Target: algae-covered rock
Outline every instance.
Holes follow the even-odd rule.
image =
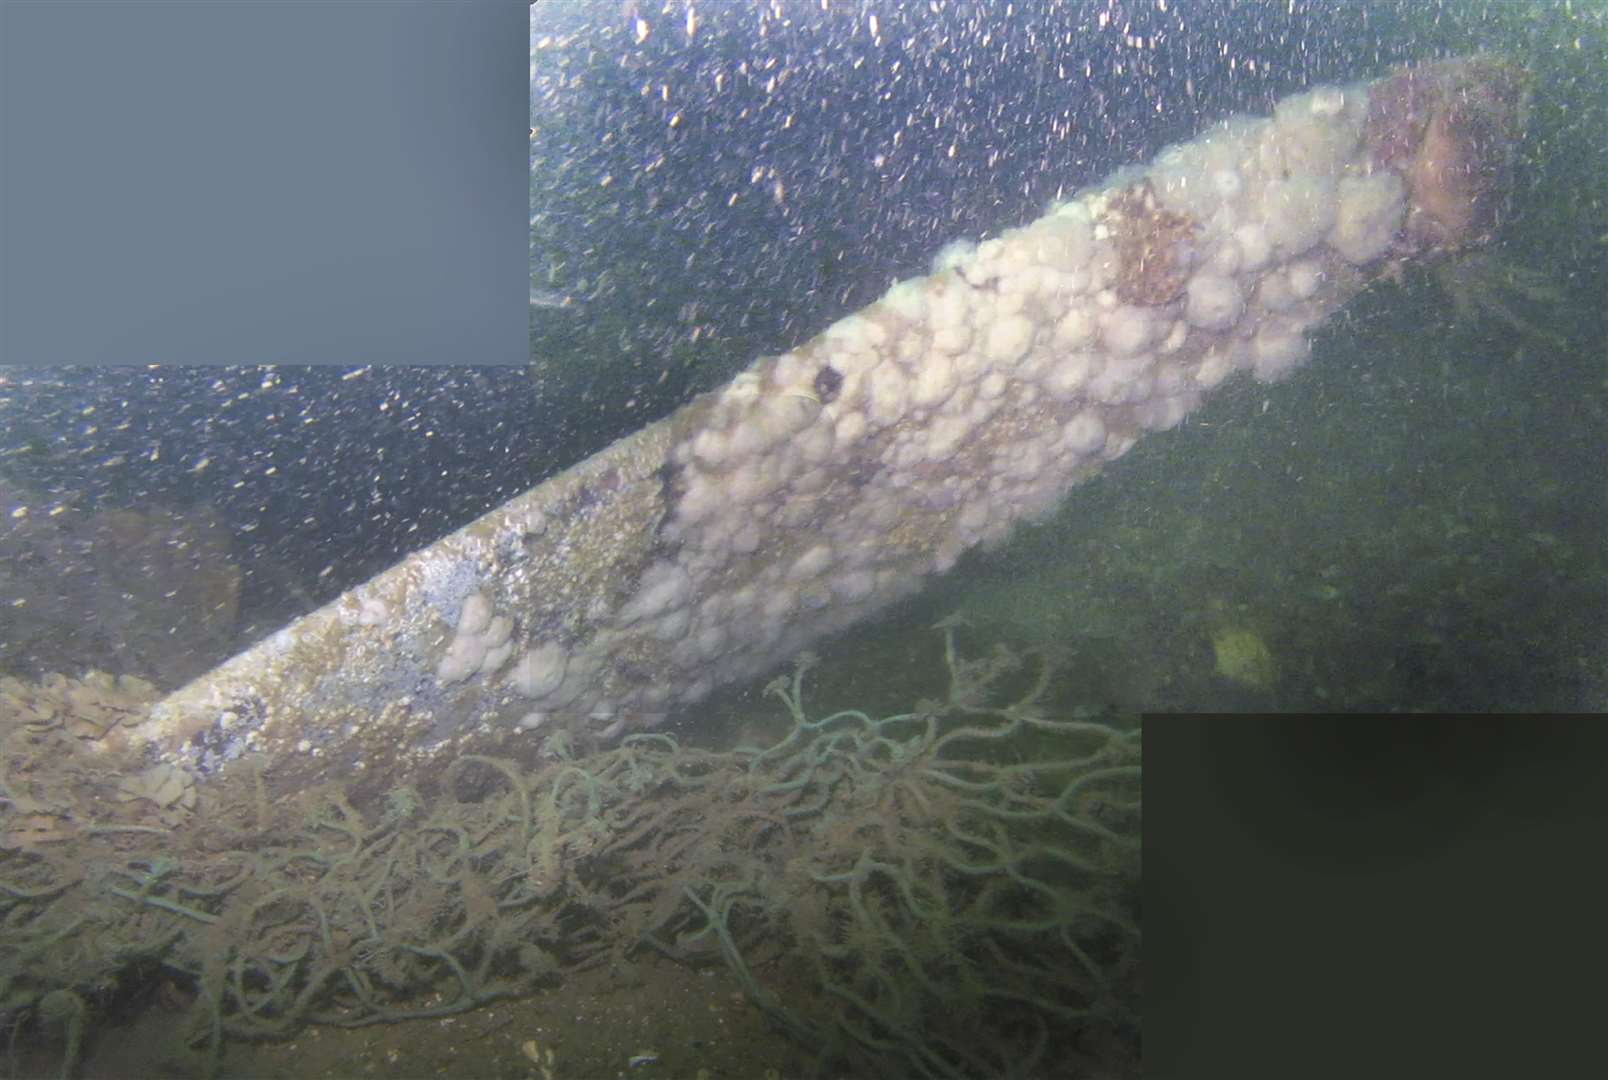
[[[1223,627],[1213,631],[1212,638],[1216,671],[1221,676],[1239,684],[1260,691],[1271,690],[1276,680],[1276,668],[1272,654],[1261,636],[1254,631],[1243,627]]]

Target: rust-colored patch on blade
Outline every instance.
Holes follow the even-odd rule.
[[[1191,242],[1197,229],[1197,223],[1187,215],[1170,210],[1160,204],[1149,180],[1145,179],[1136,185],[1119,191],[1111,199],[1102,222],[1110,229],[1117,256],[1118,274],[1114,289],[1119,298],[1128,303],[1151,306],[1167,303],[1181,296],[1186,286],[1192,253]]]
[[[1411,250],[1454,250],[1488,241],[1506,215],[1511,199],[1517,147],[1527,117],[1530,79],[1526,70],[1496,57],[1478,56],[1402,69],[1375,85],[1370,94],[1366,139],[1375,164],[1400,171],[1410,191],[1406,238]]]

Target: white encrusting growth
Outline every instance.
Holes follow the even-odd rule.
[[[1360,285],[1356,265],[1380,257],[1402,223],[1406,198],[1399,178],[1374,172],[1362,145],[1366,92],[1326,86],[1281,104],[1273,119],[1227,121],[1193,143],[1163,151],[1153,168],[1055,207],[1041,220],[981,242],[955,241],[936,254],[931,275],[894,284],[883,298],[783,356],[761,360],[710,399],[688,407],[685,430],[669,453],[671,508],[659,531],[659,552],[591,638],[564,649],[551,641],[522,656],[509,678],[525,698],[543,699],[560,686],[567,657],[587,656],[596,681],[571,697],[577,713],[607,717],[611,733],[629,727],[634,707],[691,702],[710,687],[769,667],[803,644],[918,588],[924,575],[947,570],[965,549],[1002,540],[1015,522],[1051,509],[1070,486],[1128,450],[1144,431],[1173,427],[1235,369],[1269,382],[1283,377],[1308,357],[1306,333]],[[634,682],[617,673],[635,663],[659,676]]]
[[[510,677],[518,692],[526,698],[541,699],[551,696],[561,685],[567,669],[568,658],[564,651],[556,645],[550,643],[525,652],[516,662]]]
[[[781,356],[760,359],[728,384],[492,511],[163,701],[146,731],[203,771],[252,749],[294,757],[303,743],[319,747],[323,763],[389,760],[395,773],[529,732],[581,726],[607,737],[654,724],[721,685],[771,669],[813,642],[912,593],[974,548],[1001,543],[1018,523],[1049,513],[1071,488],[1129,450],[1145,433],[1174,427],[1236,371],[1271,383],[1309,358],[1309,332],[1359,290],[1382,258],[1480,238],[1492,201],[1473,181],[1499,179],[1522,115],[1522,85],[1499,65],[1471,59],[1398,75],[1369,86],[1323,87],[1282,102],[1271,119],[1233,119],[994,238],[947,244],[926,276],[894,284],[881,299]],[[1468,167],[1447,172],[1446,153],[1460,154]]]
[[[513,623],[508,615],[494,615],[491,602],[482,592],[474,592],[465,597],[462,603],[454,634],[436,669],[436,679],[445,684],[460,682],[479,672],[494,673],[506,663],[515,648],[511,638]]]

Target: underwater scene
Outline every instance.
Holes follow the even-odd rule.
[[[1142,733],[1223,714],[1592,712],[1608,709],[1608,492],[1601,469],[1608,418],[1608,9],[1602,5],[793,3],[533,3],[530,10],[529,364],[115,367],[0,367],[0,1007],[9,1077],[1138,1077],[1141,1073]]]

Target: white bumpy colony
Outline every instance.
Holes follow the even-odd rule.
[[[512,682],[536,707],[523,721],[533,727],[547,710],[576,710],[620,728],[706,695],[714,685],[764,669],[808,642],[918,588],[924,575],[947,571],[967,548],[1002,540],[1015,523],[1051,510],[1071,486],[1126,452],[1145,431],[1174,427],[1234,370],[1277,381],[1307,359],[1307,332],[1360,287],[1358,267],[1382,256],[1399,230],[1407,207],[1404,185],[1395,172],[1371,169],[1363,145],[1367,89],[1324,87],[1283,102],[1272,119],[1239,119],[1160,155],[1150,170],[1054,207],[1036,222],[980,244],[949,244],[928,276],[898,283],[880,300],[791,352],[758,362],[710,400],[690,406],[671,454],[671,512],[660,531],[660,554],[592,640],[567,651],[552,642],[536,642],[513,669]],[[673,674],[634,685],[604,674],[629,652],[645,668]]]
[[[253,751],[275,763],[281,786],[314,780],[334,765],[399,780],[442,757],[507,747],[560,724],[608,737],[653,724],[721,684],[771,669],[820,637],[862,619],[952,567],[968,548],[1000,542],[1018,522],[1049,512],[1070,488],[1128,451],[1145,432],[1172,428],[1235,371],[1271,383],[1308,359],[1308,334],[1391,259],[1477,242],[1491,234],[1504,207],[1528,90],[1524,73],[1495,59],[1468,58],[1403,70],[1369,85],[1318,88],[1282,102],[1271,119],[1233,119],[995,239],[946,245],[927,276],[895,284],[880,300],[784,355],[761,359],[730,383],[490,512],[163,700],[141,734],[205,772]]]

